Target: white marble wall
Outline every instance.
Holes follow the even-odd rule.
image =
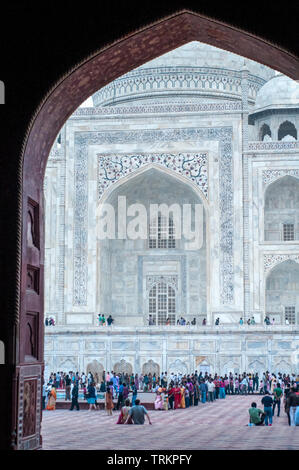
[[[275,334],[259,330],[259,326],[244,335],[235,330],[220,335],[213,331],[207,336],[197,331],[182,335],[182,329],[168,335],[170,330],[163,330],[162,337],[141,329],[148,312],[142,311],[139,320],[128,312],[124,323],[116,314],[113,335],[117,336],[113,343],[110,335],[95,330],[97,313],[101,310],[101,288],[108,297],[109,287],[102,287],[110,261],[108,252],[105,269],[101,262],[106,244],[97,241],[97,226],[99,197],[98,174],[98,155],[151,154],[206,153],[208,163],[207,196],[196,187],[204,204],[207,217],[206,307],[208,324],[213,324],[216,317],[220,316],[222,325],[236,324],[245,311],[254,316],[257,323],[262,323],[266,308],[266,277],[273,266],[286,259],[299,260],[299,247],[297,242],[272,243],[264,241],[264,197],[267,186],[275,179],[287,174],[296,175],[299,169],[298,151],[296,147],[273,142],[270,148],[266,146],[242,153],[242,129],[241,116],[238,111],[197,113],[184,111],[153,116],[140,111],[136,114],[106,116],[102,114],[85,118],[75,114],[65,125],[65,154],[66,170],[64,179],[63,158],[52,157],[48,165],[45,184],[46,200],[46,238],[45,315],[54,314],[59,325],[53,329],[47,328],[45,357],[48,370],[84,369],[95,359],[107,370],[123,359],[132,365],[133,370],[141,371],[143,364],[151,359],[159,365],[161,370],[178,367],[190,371],[208,366],[211,371],[247,370],[251,367],[260,370],[269,369],[295,371],[298,346],[298,331],[293,327],[275,330]],[[227,195],[221,186],[221,161],[224,143],[219,137],[219,129],[231,129],[231,167],[233,236],[231,261],[233,288],[231,299],[224,301],[222,295],[224,279],[221,225],[221,209]],[[82,199],[76,199],[75,187],[81,191],[85,184],[87,189],[86,214],[86,242],[86,283],[74,282],[75,251],[75,214]],[[87,134],[86,181],[81,181],[75,140]],[[248,257],[243,253],[244,233],[243,222],[247,220]],[[128,180],[130,176],[124,176],[121,180],[110,187],[102,197],[107,198],[117,186]],[[193,183],[183,176],[173,172],[173,176],[193,188]],[[80,292],[86,289],[86,301],[77,302],[75,292]],[[123,330],[123,324],[140,325],[141,330]],[[244,298],[244,276],[248,277],[249,295]],[[194,317],[194,312],[189,299],[186,316]],[[202,129],[202,137],[188,139],[197,129]],[[63,291],[61,287],[61,260],[64,260]],[[244,201],[248,201],[248,219],[244,217]],[[63,215],[61,207],[63,188],[65,196]],[[152,139],[148,138],[146,132],[152,132]],[[282,322],[282,315],[275,320]],[[166,173],[171,171],[161,167]]]
[[[241,125],[240,114],[236,112],[213,115],[189,115],[185,112],[174,116],[156,116],[154,120],[146,114],[134,116],[113,116],[113,119],[101,115],[94,119],[82,119],[75,116],[66,123],[66,142],[65,219],[65,278],[64,301],[65,321],[69,324],[94,324],[96,314],[99,308],[99,297],[97,293],[99,286],[99,269],[97,261],[99,254],[96,229],[97,217],[97,208],[99,200],[97,188],[97,155],[142,153],[153,154],[162,153],[203,152],[208,155],[208,185],[209,191],[208,200],[202,196],[207,213],[207,313],[211,320],[221,312],[224,322],[229,322],[236,317],[233,313],[239,314],[243,307],[242,254],[242,182],[239,176],[242,167],[241,150]],[[233,249],[233,300],[225,304],[220,296],[222,278],[220,268],[220,212],[221,198],[219,184],[221,178],[220,165],[220,142],[217,136],[208,140],[167,140],[164,135],[162,140],[158,141],[153,137],[150,141],[145,143],[138,138],[138,129],[141,134],[145,130],[166,132],[169,128],[173,133],[176,129],[183,133],[199,128],[206,129],[232,128],[232,153],[233,183],[232,219],[234,228]],[[94,139],[88,146],[88,173],[87,244],[87,286],[86,303],[78,306],[74,301],[74,219],[76,200],[74,188],[76,175],[75,163],[76,153],[75,138],[85,132],[98,134],[98,139]],[[135,141],[113,143],[113,136],[110,144],[107,135],[112,135],[117,131],[128,134],[132,131],[137,132]],[[47,274],[48,284],[55,285],[55,280],[51,274]],[[48,216],[55,225],[55,212]],[[101,133],[105,134],[105,143],[101,143]],[[181,177],[191,188],[193,183]]]
[[[225,326],[218,328],[184,327],[116,328],[100,327],[96,328],[82,327],[71,328],[48,327],[45,344],[45,377],[51,372],[62,370],[67,372],[71,370],[86,371],[87,365],[96,360],[107,371],[111,371],[117,362],[125,361],[131,365],[134,373],[140,373],[144,364],[150,359],[159,365],[160,371],[176,372],[185,371],[189,373],[206,368],[212,373],[222,373],[251,371],[260,373],[266,370],[273,372],[294,373],[299,373],[299,344],[298,327],[251,327]]]

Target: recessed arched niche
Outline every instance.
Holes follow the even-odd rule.
[[[286,325],[298,324],[299,300],[299,263],[292,260],[286,260],[275,266],[270,272],[266,280],[266,313],[271,319],[275,317],[275,321]]]
[[[207,217],[203,197],[198,190],[185,179],[176,177],[172,172],[149,166],[149,168],[126,179],[115,187],[102,202],[112,208],[109,219],[114,216],[115,238],[103,239],[103,220],[108,225],[105,210],[98,211],[97,221],[98,229],[97,249],[98,277],[97,293],[98,311],[111,314],[118,326],[143,326],[149,314],[155,316],[155,324],[165,324],[167,317],[171,316],[171,324],[176,324],[176,319],[187,312],[188,295],[192,297],[190,317],[202,313],[206,314],[206,305],[207,301],[206,234]],[[187,219],[185,205],[190,207],[190,231],[195,231],[196,206],[200,206],[202,244],[193,248],[184,231],[184,223]],[[136,226],[136,232],[142,232],[146,237],[124,238],[123,228],[126,223],[127,234],[135,218],[139,217],[140,225]],[[164,204],[169,208],[169,212],[161,221],[159,214],[156,219],[151,216],[153,204],[159,206]],[[197,290],[186,290],[186,273],[192,265],[192,275]],[[165,294],[165,305],[158,301]],[[124,213],[130,214],[124,223]],[[146,228],[143,232],[140,228],[141,224]],[[165,291],[157,292],[165,285]],[[180,238],[175,238],[175,234],[179,235],[181,231]],[[155,288],[156,296],[152,295]]]
[[[264,213],[265,235],[265,241],[286,242],[296,241],[299,237],[299,179],[292,176],[287,175],[270,184],[265,193]]]

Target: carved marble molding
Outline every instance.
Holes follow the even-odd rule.
[[[263,184],[265,187],[274,181],[282,177],[287,175],[299,178],[299,169],[279,169],[275,170],[271,169],[272,170],[263,170],[262,174],[262,178]]]
[[[181,113],[191,112],[195,113],[204,112],[242,112],[242,103],[239,101],[224,101],[209,103],[199,103],[189,102],[187,101],[183,104],[178,102],[169,104],[150,104],[126,106],[114,106],[78,108],[74,114],[72,115],[70,119],[78,119],[86,116],[90,117],[95,116],[95,117],[112,115],[145,114]]]
[[[275,267],[276,265],[281,263],[287,260],[291,260],[296,262],[299,263],[299,254],[264,254],[264,272],[267,273]]]
[[[164,92],[171,96],[171,92],[178,94],[189,93],[200,93],[209,94],[217,96],[241,96],[241,86],[242,72],[238,71],[228,70],[224,68],[206,67],[173,66],[171,67],[156,67],[134,70],[126,74],[103,87],[93,95],[94,106],[104,106],[134,99],[135,96],[142,97],[157,98]],[[255,100],[257,92],[265,82],[265,80],[253,75],[248,72],[248,78],[250,83],[249,92],[249,96],[251,100]]]
[[[98,198],[100,199],[104,192],[114,183],[123,177],[131,174],[138,169],[150,164],[155,164],[160,165],[186,177],[195,183],[208,200],[208,159],[207,154],[194,153],[190,153],[168,154],[170,153],[156,154],[152,153],[150,154],[132,154],[120,155],[110,154],[108,155],[98,154]]]
[[[88,265],[87,261],[88,207],[88,149],[89,145],[140,143],[145,144],[156,142],[181,142],[195,141],[200,142],[206,140],[219,142],[219,185],[220,217],[219,225],[220,235],[220,298],[222,304],[232,304],[234,299],[233,237],[234,232],[233,215],[233,175],[232,152],[232,127],[228,126],[221,127],[188,128],[174,129],[160,129],[103,131],[75,132],[75,152],[74,185],[75,189],[74,206],[74,238],[73,242],[74,250],[73,306],[87,306],[87,283]]]
[[[149,275],[147,276],[146,277],[146,290],[148,291],[156,284],[161,282],[165,282],[165,283],[170,285],[176,290],[178,290],[178,276],[176,275]]]

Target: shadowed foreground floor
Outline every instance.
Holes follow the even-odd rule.
[[[66,410],[44,411],[42,424],[43,450],[150,450],[155,449],[192,450],[196,449],[207,450],[225,449],[232,450],[263,449],[299,450],[299,427],[290,427],[285,413],[282,408],[280,418],[274,417],[273,426],[253,427],[246,426],[248,419],[248,409],[254,400],[261,409],[261,396],[229,396],[224,400],[218,400],[210,404],[208,403],[182,410],[168,411],[149,411],[153,426],[149,425],[147,419],[143,426],[125,425],[116,425],[118,411],[113,412],[113,417],[107,416],[106,411],[72,411]]]

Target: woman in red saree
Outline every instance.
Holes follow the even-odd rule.
[[[174,389],[174,409],[176,409],[180,408],[181,396],[181,392],[180,388],[177,383],[176,386]]]
[[[125,402],[125,406],[122,407],[119,415],[118,420],[116,424],[124,424],[126,421],[128,417],[129,411],[131,409],[130,405],[130,401],[128,398]],[[132,424],[132,419],[130,418],[127,424]]]
[[[46,409],[49,410],[55,410],[56,408],[56,398],[57,400],[56,390],[53,384],[51,391],[49,392],[49,396],[47,405]]]

